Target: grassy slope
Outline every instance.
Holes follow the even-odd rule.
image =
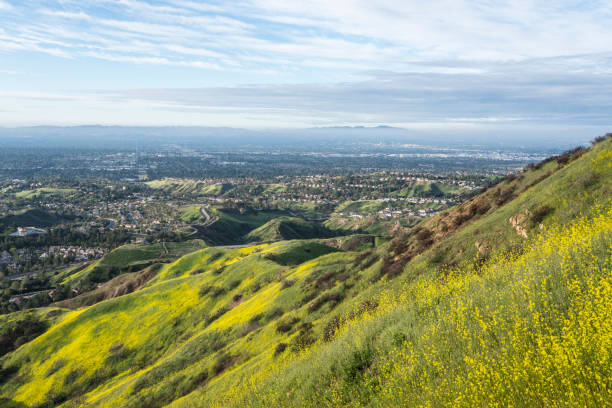
[[[183,242],[165,242],[153,244],[128,244],[117,248],[106,255],[97,261],[82,269],[74,269],[63,275],[62,284],[74,286],[80,281],[89,276],[94,282],[103,282],[113,277],[116,273],[108,273],[113,267],[119,269],[118,273],[143,269],[145,267],[154,263],[160,263],[169,262],[185,254],[206,246],[201,240],[191,240]],[[108,279],[103,278],[108,275]]]
[[[30,209],[1,217],[0,218],[0,225],[13,227],[22,226],[46,227],[62,223],[67,220],[66,219],[39,209]]]
[[[194,371],[193,363],[207,370],[214,370],[221,346],[226,345],[222,353],[242,358],[268,350],[272,342],[285,336],[278,334],[270,337],[259,331],[257,340],[249,344],[250,353],[242,349],[249,324],[262,325],[278,317],[279,309],[288,311],[301,296],[297,281],[329,265],[335,266],[347,256],[314,241],[307,241],[258,246],[233,250],[205,249],[185,257],[165,268],[149,286],[135,293],[106,301],[66,315],[62,322],[12,355],[6,365],[21,365],[22,371],[5,386],[2,392],[12,394],[13,400],[32,403],[46,399],[60,401],[64,392],[80,392],[93,389],[101,383],[100,388],[88,395],[91,403],[124,404],[117,401],[130,400],[127,406],[139,406],[134,400],[146,396],[168,402],[157,382],[149,379],[161,370],[168,377],[188,366]],[[202,346],[195,356],[182,349],[190,350]],[[144,392],[134,392],[133,387],[138,384]],[[282,284],[283,279],[290,280],[296,285]],[[188,383],[185,387],[196,387],[200,383]],[[260,316],[256,322],[249,321],[256,315]],[[186,357],[202,361],[183,361]],[[32,363],[25,364],[24,358],[31,359]],[[320,258],[314,262],[306,262],[312,258]],[[161,368],[169,365],[176,368]]]
[[[438,197],[446,195],[456,195],[465,191],[466,190],[458,186],[448,184],[436,183],[421,183],[398,191],[395,195],[401,197]]]
[[[198,180],[186,179],[163,179],[159,180],[153,180],[146,183],[149,187],[156,189],[160,189],[170,193],[179,195],[182,194],[218,196],[225,193],[234,187],[230,184],[207,184]]]
[[[246,236],[252,231],[273,219],[287,214],[282,211],[253,211],[242,214],[238,211],[226,209],[212,209],[213,214],[219,219],[211,225],[204,229],[201,235],[204,240],[211,245],[223,245],[240,244],[249,241]]]
[[[323,238],[336,235],[331,231],[319,224],[294,217],[279,217],[272,220],[250,232],[245,237],[250,241],[263,242],[283,240],[296,239]]]
[[[188,255],[167,266],[141,290],[63,315],[59,324],[1,360],[4,367],[20,368],[0,388],[2,395],[14,401],[31,404],[44,401],[59,404],[65,399],[80,400],[90,406],[163,406],[173,401],[173,406],[388,406],[407,405],[489,406],[510,401],[516,406],[595,405],[596,398],[609,398],[610,358],[610,262],[612,153],[610,140],[558,171],[556,161],[505,182],[467,203],[430,219],[412,231],[374,250],[361,253],[336,251],[315,241],[292,241],[234,249],[207,248]],[[508,218],[529,210],[523,223],[528,239],[518,234]],[[533,217],[544,204],[550,207],[541,220]],[[476,242],[485,243],[488,251],[477,256]],[[446,275],[447,265],[455,265],[455,272]],[[517,255],[508,257],[506,251],[512,248]]]
[[[38,189],[21,191],[14,195],[18,198],[26,199],[39,198],[43,198],[53,196],[67,197],[76,193],[77,189],[67,188],[36,188]]]
[[[511,404],[515,406],[598,406],[611,399],[611,379],[610,273],[612,266],[612,217],[609,198],[612,194],[612,140],[558,171],[556,161],[497,186],[504,189],[511,185],[525,192],[503,206],[493,203],[487,212],[474,216],[450,234],[442,222],[465,213],[464,209],[454,209],[425,223],[439,242],[405,266],[403,274],[382,288],[375,287],[361,293],[357,300],[371,295],[381,303],[377,310],[354,319],[360,304],[354,301],[349,313],[342,305],[336,310],[344,325],[333,342],[322,341],[297,358],[286,361],[270,356],[268,364],[259,371],[243,372],[249,378],[242,387],[210,389],[227,390],[225,397],[209,392],[197,392],[173,405],[190,407],[203,405],[220,406],[487,406]],[[543,229],[529,217],[526,227],[530,238],[520,236],[508,221],[511,216],[544,205],[553,208],[542,220]],[[488,260],[475,257],[475,238],[486,239],[493,253]],[[450,260],[461,266],[446,278],[438,272],[443,260]],[[550,172],[550,176],[536,185],[532,184]],[[458,252],[446,255],[447,245]]]
[[[202,223],[205,219],[204,215],[201,212],[201,206],[197,205],[193,205],[195,206],[191,206],[184,208],[181,212],[180,219],[185,222],[190,223]]]

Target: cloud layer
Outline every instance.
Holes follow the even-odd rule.
[[[496,123],[542,125],[610,125],[612,91],[612,5],[606,1],[537,1],[448,0],[428,1],[308,0],[297,2],[277,0],[210,1],[78,0],[36,1],[0,0],[0,55],[5,63],[0,72],[0,125],[39,123],[202,124],[264,127],[383,123],[431,126],[491,126]],[[61,71],[50,74],[35,62],[43,58],[61,64],[109,66],[118,69],[102,78],[87,77],[86,71],[72,82]],[[28,77],[39,74],[55,86],[36,87]],[[146,67],[148,78],[134,74],[134,67]]]

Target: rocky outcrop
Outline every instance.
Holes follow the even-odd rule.
[[[530,213],[527,209],[524,212],[518,213],[514,215],[509,218],[509,222],[515,230],[518,235],[524,238],[528,238],[527,227],[527,223]]]

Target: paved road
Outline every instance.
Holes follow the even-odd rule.
[[[218,246],[214,246],[214,248],[225,249],[236,249],[245,248],[261,244],[259,243],[249,243],[247,244],[230,245]]]
[[[20,299],[25,299],[30,298],[38,294],[51,292],[50,291],[53,289],[47,289],[49,290],[45,290],[30,292],[17,295],[14,295],[9,298],[9,302],[15,302],[19,300]]]
[[[190,225],[193,230],[194,231],[187,235],[192,236],[198,233],[203,231],[208,227],[214,224],[219,219],[217,216],[211,217],[207,211],[205,206],[201,206],[200,209],[201,214],[205,217],[205,221],[201,223],[197,224],[194,224]]]
[[[204,223],[205,225],[209,222],[211,218],[207,212],[204,206],[201,206],[200,209],[201,214],[206,218],[206,219]]]
[[[219,217],[213,214],[213,217],[210,216],[206,210],[206,206],[201,206],[200,209],[201,214],[207,219],[200,225],[207,227],[213,224],[220,219],[219,218]]]
[[[31,277],[36,274],[49,272],[70,267],[75,265],[78,263],[74,263],[72,264],[64,265],[49,269],[41,271],[42,270],[38,270],[20,274],[7,276],[6,279],[13,281],[17,280],[21,280],[25,278],[26,277]]]

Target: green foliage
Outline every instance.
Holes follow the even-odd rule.
[[[307,221],[299,218],[282,216],[272,220],[250,232],[245,237],[250,241],[265,242],[295,239],[324,238],[337,235],[335,232],[328,229],[319,223]]]
[[[44,332],[48,328],[46,323],[33,313],[29,313],[17,319],[5,322],[0,321],[0,356],[2,356],[9,352],[30,341]]]
[[[609,207],[612,175],[610,141],[597,143],[589,152],[574,152],[507,179],[492,189],[395,237],[391,242],[357,253],[324,244],[333,240],[286,241],[243,248],[191,248],[192,252],[166,266],[146,285],[131,293],[60,315],[46,332],[3,357],[2,397],[17,404],[153,407],[242,406],[284,407],[289,406],[606,406],[612,387],[608,348],[611,334],[610,251],[612,228]],[[159,259],[189,248],[127,246],[97,265],[121,268]],[[590,183],[579,179],[586,171],[595,175]],[[11,326],[11,314],[1,324],[2,331]],[[222,217],[259,216],[235,212]],[[90,274],[97,266],[75,273]],[[482,248],[487,248],[488,256],[478,256]]]
[[[28,226],[43,227],[47,227],[59,224],[66,221],[66,219],[59,215],[50,213],[40,209],[28,209],[17,213],[6,215],[0,218],[0,226],[9,227]]]

